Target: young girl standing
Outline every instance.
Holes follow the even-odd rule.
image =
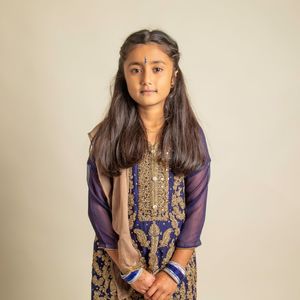
[[[200,237],[205,219],[206,206],[210,173],[210,157],[204,133],[195,116],[189,102],[183,76],[178,63],[180,56],[177,43],[167,34],[159,30],[150,31],[145,29],[131,34],[125,41],[120,50],[119,66],[115,79],[111,103],[106,117],[88,134],[91,141],[89,152],[87,180],[88,184],[89,217],[95,232],[92,269],[91,294],[93,300],[100,299],[150,299],[154,300],[173,299],[196,299],[197,271],[195,248],[201,245]]]

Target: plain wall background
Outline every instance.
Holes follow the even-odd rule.
[[[296,300],[300,299],[299,271],[300,267],[299,164],[300,143],[299,138],[300,12],[299,1],[286,0],[226,1],[69,1],[18,1],[0,1],[0,39],[1,159],[1,240],[0,271],[1,299],[44,300],[75,300],[90,299],[92,248],[94,233],[87,214],[86,164],[89,142],[87,133],[100,120],[109,102],[109,85],[117,69],[118,51],[125,38],[131,33],[144,28],[165,30],[178,42],[182,56],[180,65],[184,74],[192,104],[205,131],[212,160],[212,169],[206,219],[201,239],[203,244],[197,249],[198,263],[198,299],[205,300],[280,300],[285,299]]]

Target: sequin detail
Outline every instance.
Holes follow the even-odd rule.
[[[185,197],[184,176],[176,176],[166,167],[156,161],[157,144],[153,145],[149,144],[149,150],[140,162],[129,169],[129,175],[128,214],[130,231],[133,245],[141,254],[141,262],[145,269],[154,274],[162,270],[171,258],[175,250],[175,243],[185,219]],[[97,238],[95,238],[94,249],[92,289],[92,300],[107,299],[117,299],[116,288],[114,280],[111,275],[112,261],[107,253],[97,245]],[[196,265],[196,255],[195,249],[186,267],[186,276],[183,281],[179,284],[176,290],[170,299],[195,300],[197,292],[196,287],[197,276]],[[131,295],[129,299],[143,300],[144,296],[128,286]]]

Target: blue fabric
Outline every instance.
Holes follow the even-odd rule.
[[[194,248],[201,245],[200,238],[205,219],[207,198],[210,175],[210,159],[203,131],[201,129],[201,136],[206,156],[205,162],[196,170],[185,176],[176,176],[169,168],[166,172],[161,166],[153,166],[150,151],[141,162],[137,163],[130,169],[128,214],[131,238],[134,246],[140,252],[143,265],[145,269],[154,274],[162,270],[170,260],[176,248]],[[111,224],[111,212],[98,178],[95,164],[92,160],[88,160],[89,213],[89,217],[96,234],[94,244],[93,266],[92,273],[92,298],[114,299],[116,291],[111,273],[111,266],[112,262],[109,256],[103,248],[117,249],[118,236],[114,231]],[[186,268],[186,275],[182,280],[171,299],[196,299],[196,293],[197,267],[195,250]],[[144,299],[142,295],[132,289],[132,299]],[[157,168],[158,172],[155,177],[150,171]],[[152,208],[152,200],[156,201]],[[128,289],[132,288],[128,284]]]

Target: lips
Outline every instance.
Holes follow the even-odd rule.
[[[143,90],[141,91],[142,93],[147,92],[145,93],[152,92],[158,92],[155,90]]]

